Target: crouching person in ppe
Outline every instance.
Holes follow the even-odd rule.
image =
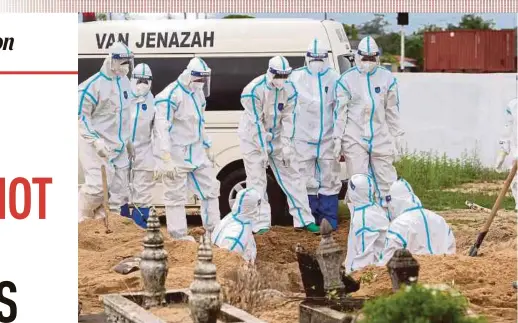
[[[387,236],[379,265],[384,266],[391,258],[396,250],[401,249],[408,249],[411,253],[419,255],[432,255],[455,254],[456,250],[456,242],[453,232],[442,216],[424,208],[423,207],[420,200],[414,193],[409,183],[403,179],[399,179],[390,186],[391,201],[389,205],[391,212],[392,219],[387,232]]]
[[[154,177],[155,163],[153,154],[152,143],[152,133],[154,122],[155,113],[154,102],[154,97],[151,92],[152,76],[151,70],[147,64],[141,63],[136,66],[133,72],[131,81],[132,97],[131,123],[131,139],[135,153],[135,158],[131,161],[130,180],[131,201],[134,206],[131,216],[135,223],[143,228],[147,228],[147,221],[152,201],[152,195],[155,182]]]
[[[133,68],[133,54],[123,43],[117,42],[110,47],[109,52],[99,72],[89,78],[78,86],[79,103],[78,116],[78,132],[79,161],[83,169],[85,181],[79,192],[78,222],[91,218],[102,218],[106,216],[102,207],[103,195],[102,175],[101,168],[105,165],[108,187],[110,196],[109,207],[111,211],[129,217],[129,173],[130,161],[133,157],[134,153],[130,138],[131,100],[131,91],[130,82],[127,76]]]
[[[289,211],[294,220],[294,228],[303,229],[319,234],[319,229],[311,212],[305,184],[301,179],[298,167],[294,162],[294,150],[292,141],[295,115],[294,111],[297,92],[293,83],[287,81],[291,71],[288,61],[283,56],[277,56],[270,59],[267,73],[257,77],[244,88],[241,98],[241,103],[244,109],[238,129],[238,133],[246,174],[246,186],[257,190],[262,196],[261,208],[259,218],[254,224],[253,231],[262,234],[268,231],[271,226],[271,209],[267,199],[267,180],[266,171],[269,164],[280,187],[286,195],[289,206]]]
[[[349,181],[347,194],[353,208],[353,212],[351,218],[346,258],[344,262],[344,266],[347,274],[369,265],[375,265],[380,259],[380,254],[384,248],[386,233],[390,223],[387,212],[375,202],[374,194],[375,192],[374,181],[371,176],[364,174],[354,174]]]
[[[243,189],[237,195],[231,213],[224,217],[212,233],[212,243],[222,248],[237,252],[247,261],[254,263],[257,251],[252,229],[252,225],[259,214],[261,203],[261,195],[254,189]]]
[[[516,149],[517,142],[516,139],[517,134],[516,125],[516,121],[518,109],[518,97],[509,102],[506,108],[505,115],[505,121],[503,129],[499,143],[499,150],[497,159],[496,164],[496,169],[501,170],[504,162],[508,155],[514,150],[514,154],[518,154],[518,149]],[[515,175],[511,184],[511,188],[513,197],[515,201],[515,210],[518,210],[518,181]]]
[[[198,196],[201,201],[201,216],[204,228],[211,232],[220,220],[219,203],[218,199],[220,184],[216,177],[210,152],[211,142],[205,132],[204,114],[206,106],[206,97],[210,95],[210,80],[211,70],[201,58],[196,57],[192,59],[177,80],[169,85],[155,97],[156,118],[156,129],[159,140],[158,150],[161,157],[159,161],[160,178],[164,186],[164,200],[168,233],[175,239],[189,240],[194,241],[193,237],[187,235],[187,223],[185,207],[187,187]]]

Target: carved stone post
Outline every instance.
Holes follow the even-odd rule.
[[[189,306],[191,317],[194,323],[216,323],[222,304],[220,293],[221,288],[216,279],[216,266],[211,262],[213,257],[210,237],[208,230],[200,239],[200,244],[198,250],[198,260],[194,272],[194,280],[190,286],[191,294],[189,298]]]
[[[395,292],[399,290],[401,285],[404,284],[409,285],[417,282],[418,278],[420,265],[417,261],[407,249],[400,249],[396,250],[392,258],[388,261],[387,266],[389,274],[391,278],[393,291]]]
[[[155,209],[152,207],[147,223],[146,235],[143,241],[144,250],[141,255],[140,266],[141,275],[144,286],[144,295],[143,307],[148,308],[162,305],[165,301],[165,283],[168,272],[167,252],[164,249],[164,242],[163,237],[160,231],[160,224]]]
[[[344,252],[334,240],[332,236],[332,227],[326,219],[323,219],[320,226],[320,230],[322,238],[316,252],[317,260],[324,279],[324,289],[328,292],[334,290],[341,291],[345,287],[341,279],[340,268],[342,257]]]

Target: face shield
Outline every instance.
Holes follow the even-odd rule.
[[[326,65],[328,58],[328,53],[317,53],[307,52],[306,57],[306,63],[308,68],[312,74],[317,74],[323,71],[326,66]]]
[[[271,76],[273,86],[277,88],[277,89],[281,89],[283,88],[285,83],[289,77],[292,71],[291,69],[287,70],[279,70],[275,69],[271,66],[268,71]]]
[[[134,56],[132,53],[128,54],[115,53],[111,55],[111,68],[114,73],[118,76],[125,76],[132,75],[134,67]]]
[[[361,71],[365,73],[369,73],[373,71],[375,67],[379,65],[379,53],[367,53],[360,50],[359,49],[357,53],[355,56],[355,62],[358,67]]]
[[[152,76],[140,75],[133,75],[132,81],[132,85],[134,86],[135,95],[138,96],[144,96],[148,94],[151,89],[152,83]]]
[[[203,93],[205,97],[209,97],[210,96],[211,78],[211,72],[209,71],[193,71],[195,70],[191,71],[191,81],[190,85],[192,90],[196,92],[201,91],[203,91]]]

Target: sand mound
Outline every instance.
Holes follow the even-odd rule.
[[[102,305],[97,296],[104,294],[141,290],[140,271],[125,275],[118,274],[111,269],[126,257],[139,255],[143,249],[142,242],[144,231],[134,224],[131,220],[113,215],[110,219],[110,227],[113,233],[106,235],[103,220],[92,220],[79,224],[79,277],[78,282],[79,298],[83,303],[83,313],[99,312],[103,310]],[[169,241],[164,229],[163,234],[165,238],[165,248],[168,253],[169,269],[166,285],[167,288],[188,288],[193,279],[193,272],[195,264],[198,244],[185,241]],[[236,253],[230,253],[225,250],[214,248],[214,261],[218,270],[218,280],[243,262]],[[190,233],[197,236],[203,231],[198,229]]]
[[[420,283],[447,283],[458,289],[469,299],[474,312],[486,315],[490,322],[517,322],[516,302],[517,298],[511,283],[517,279],[516,234],[516,214],[512,212],[500,212],[495,219],[477,257],[468,257],[467,252],[476,239],[478,230],[483,226],[488,214],[470,210],[440,212],[451,225],[457,240],[457,256],[417,256],[421,266]],[[88,221],[79,225],[79,296],[84,306],[84,313],[102,312],[102,306],[97,295],[125,291],[140,290],[140,271],[125,276],[112,272],[112,267],[126,257],[138,255],[142,250],[141,242],[144,232],[130,220],[115,215],[110,218],[111,234],[106,234],[102,221]],[[316,250],[321,238],[306,232],[297,232],[289,227],[274,227],[269,233],[255,237],[258,250],[257,265],[262,287],[277,290],[288,296],[302,293],[302,286],[294,247],[299,243],[308,250]],[[195,243],[169,241],[164,229],[165,246],[169,256],[168,288],[186,288],[192,282],[197,248]],[[280,297],[272,297],[250,310],[256,316],[269,322],[284,323],[298,322],[298,302],[288,301]],[[226,288],[238,287],[244,283],[237,281],[237,272],[243,263],[238,255],[214,247],[214,261],[218,269],[218,281]],[[378,296],[391,292],[390,281],[385,268],[369,267],[353,275],[363,280],[358,296]],[[349,223],[344,221],[333,235],[340,246],[346,246]],[[203,231],[200,227],[189,230],[197,238]]]

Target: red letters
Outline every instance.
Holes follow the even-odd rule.
[[[32,200],[31,189],[31,184],[28,179],[21,177],[17,177],[11,181],[8,192],[9,196],[9,210],[12,217],[18,220],[22,220],[27,218],[31,211],[31,204]],[[46,219],[46,184],[52,184],[52,178],[43,178],[32,178],[32,183],[38,185],[38,198],[39,196],[38,215],[38,219]],[[6,183],[5,178],[0,178],[0,220],[5,219],[6,199]],[[23,189],[23,207],[20,213],[16,202],[17,196],[17,188],[21,185]]]

